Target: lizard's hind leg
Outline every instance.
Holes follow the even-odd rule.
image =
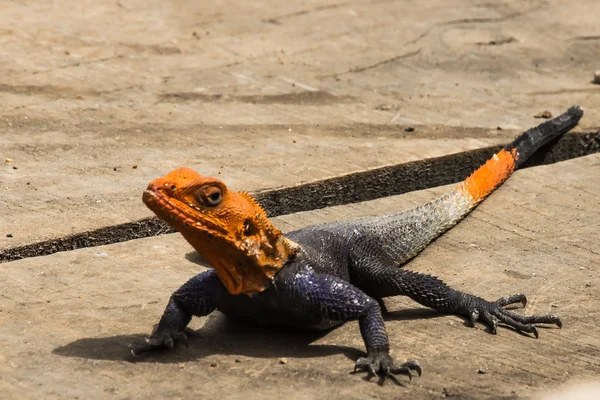
[[[489,326],[491,333],[495,334],[498,321],[519,331],[531,333],[537,338],[539,334],[535,324],[553,324],[562,328],[562,323],[559,317],[550,314],[534,316],[528,316],[503,308],[509,304],[521,303],[524,307],[527,302],[525,295],[519,294],[501,298],[495,301],[488,301],[479,297],[453,289],[436,277],[407,270],[402,268],[385,266],[375,261],[358,266],[354,266],[353,270],[362,290],[374,298],[381,298],[401,295],[407,296],[421,304],[439,311],[460,315],[468,318],[473,325],[479,320]]]

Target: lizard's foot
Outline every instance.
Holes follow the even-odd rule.
[[[412,371],[415,371],[420,377],[422,373],[421,367],[417,361],[408,361],[403,364],[398,366],[394,365],[394,362],[390,355],[385,351],[370,351],[366,357],[361,357],[356,361],[353,373],[360,372],[368,372],[370,376],[378,376],[381,378],[380,383],[383,383],[386,378],[390,378],[397,382],[394,375],[407,375],[411,381],[412,379]]]
[[[525,294],[517,294],[507,297],[501,298],[494,302],[490,302],[480,298],[473,296],[467,299],[468,307],[468,315],[473,326],[479,320],[483,322],[489,326],[491,333],[496,334],[498,321],[519,331],[531,333],[537,338],[539,337],[538,329],[534,324],[554,324],[560,328],[562,327],[562,322],[558,316],[549,314],[545,315],[532,316],[522,315],[504,308],[506,305],[520,303],[524,306],[528,303]]]
[[[165,348],[173,349],[175,345],[175,341],[180,340],[184,342],[187,348],[188,344],[187,337],[183,331],[156,330],[151,336],[150,338],[146,338],[146,344],[136,346],[131,349],[131,354],[134,356],[138,356],[144,353],[160,348]]]

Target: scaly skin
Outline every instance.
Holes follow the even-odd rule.
[[[416,360],[396,365],[389,355],[389,344],[379,304],[384,297],[403,295],[434,309],[467,317],[474,324],[478,319],[487,324],[494,334],[498,322],[538,337],[536,323],[563,325],[555,315],[527,316],[504,309],[507,304],[526,303],[526,296],[519,294],[491,301],[452,289],[436,277],[413,272],[399,267],[417,254],[431,241],[458,222],[497,187],[537,149],[575,126],[584,112],[578,107],[573,107],[564,114],[524,133],[498,153],[452,191],[414,209],[391,215],[318,225],[283,235],[267,218],[263,210],[249,194],[232,192],[218,179],[204,177],[189,169],[178,169],[150,183],[142,198],[147,206],[181,233],[213,269],[193,277],[173,294],[157,327],[146,344],[132,350],[134,356],[164,346],[172,348],[176,339],[186,339],[183,331],[193,316],[205,316],[217,309],[226,314],[269,324],[279,324],[310,329],[326,329],[351,320],[357,320],[368,354],[356,361],[355,369],[385,378],[398,374],[422,373]]]

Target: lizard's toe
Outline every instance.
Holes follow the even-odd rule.
[[[175,332],[165,331],[158,331],[153,333],[151,337],[145,339],[145,344],[133,346],[131,350],[131,353],[134,357],[153,350],[161,348],[165,348],[174,349],[176,341],[183,341],[188,348],[188,342],[187,337],[184,332],[179,331]]]
[[[501,307],[505,307],[503,306],[519,303],[521,303],[524,308],[527,304],[528,300],[524,294],[520,293],[521,294],[517,294],[506,297],[501,298],[496,301],[496,303]]]
[[[360,372],[368,372],[370,377],[375,376],[380,376],[380,383],[384,382],[386,378],[390,378],[395,381],[395,375],[407,375],[411,381],[413,376],[412,372],[415,371],[419,377],[422,373],[422,369],[418,362],[413,360],[406,362],[401,365],[396,366],[390,355],[386,352],[372,352],[367,355],[367,357],[361,357],[356,361],[353,373]]]
[[[132,355],[132,356],[137,357],[143,354],[153,350],[157,348],[158,346],[151,344],[148,341],[147,343],[139,345],[132,345],[130,351]]]
[[[485,308],[480,314],[481,318],[479,319],[489,327],[489,332],[493,334],[497,334],[497,326],[498,322],[494,315],[487,310]]]
[[[361,357],[356,361],[353,372],[353,373],[364,371],[369,372],[370,375],[376,375],[379,368],[379,362],[371,357]]]
[[[394,374],[405,374],[409,376],[412,380],[412,371],[416,372],[418,376],[422,376],[422,369],[420,365],[417,361],[413,360],[410,360],[399,366],[390,371]]]
[[[534,338],[539,338],[539,332],[536,324],[553,324],[562,328],[562,322],[558,316],[549,314],[545,315],[529,316],[517,313],[503,307],[511,304],[520,303],[524,306],[528,303],[525,295],[520,294],[510,296],[501,298],[494,302],[487,301],[483,299],[474,297],[471,298],[471,306],[467,313],[472,324],[478,320],[486,324],[489,328],[491,333],[496,334],[498,322],[511,327],[518,331],[533,334]]]

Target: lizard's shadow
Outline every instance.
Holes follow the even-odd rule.
[[[319,332],[303,331],[273,326],[262,326],[254,323],[235,320],[215,311],[208,319],[204,326],[197,330],[186,329],[188,348],[181,342],[172,350],[157,350],[134,358],[130,352],[131,346],[142,345],[149,334],[139,334],[121,335],[99,338],[82,338],[52,350],[53,354],[69,357],[76,357],[100,360],[163,363],[177,363],[201,359],[213,355],[236,355],[257,358],[276,358],[285,357],[304,358],[323,357],[338,354],[342,354],[353,361],[366,354],[358,348],[340,345],[317,344],[313,343],[336,329],[348,329],[359,336],[358,327],[347,324],[339,328]],[[434,311],[419,309],[394,311],[387,314],[386,319],[390,320],[434,317],[440,315]]]
[[[188,348],[180,341],[173,350],[156,350],[134,358],[130,353],[131,346],[142,345],[149,334],[120,335],[100,338],[82,338],[53,350],[54,354],[70,357],[80,357],[90,359],[161,363],[177,363],[201,359],[213,355],[236,355],[257,358],[268,358],[291,357],[301,358],[322,357],[340,353],[351,359],[356,359],[365,353],[355,348],[344,346],[317,344],[312,343],[331,331],[312,332],[302,331],[270,326],[262,326],[248,322],[234,320],[215,311],[209,318],[204,327],[198,330],[185,329],[188,340]]]

